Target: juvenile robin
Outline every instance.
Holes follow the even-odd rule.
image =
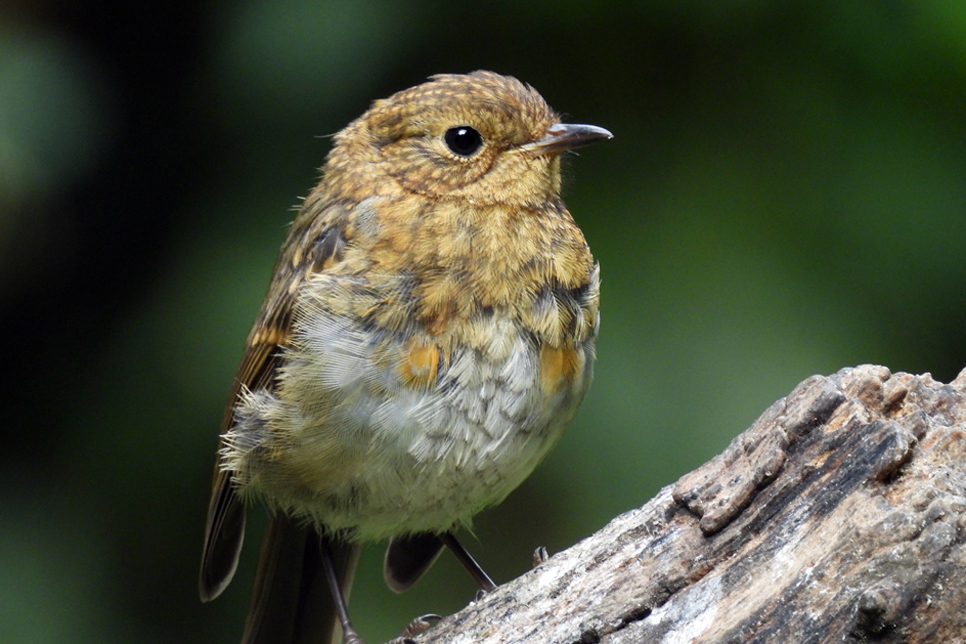
[[[259,497],[273,513],[264,541],[243,643],[337,642],[341,628],[348,644],[362,643],[348,619],[346,600],[362,543],[389,538],[384,578],[397,593],[410,587],[448,545],[486,591],[495,586],[452,535],[479,511],[500,502],[530,474],[570,423],[591,381],[599,319],[599,269],[582,234],[561,199],[560,153],[612,135],[595,126],[564,124],[534,89],[512,78],[481,70],[468,75],[442,75],[378,102],[336,136],[320,182],[306,198],[281,249],[263,306],[249,335],[225,416],[208,518],[200,578],[201,600],[217,598],[234,575],[244,534],[246,500]]]

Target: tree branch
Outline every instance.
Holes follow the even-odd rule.
[[[807,380],[772,406],[719,456],[665,489],[643,507],[618,517],[602,530],[486,596],[417,638],[420,643],[546,644],[672,642],[687,643],[963,642],[966,631],[966,382],[966,370],[947,386],[927,375],[892,374],[885,367],[863,366]]]

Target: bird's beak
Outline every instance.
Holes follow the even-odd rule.
[[[524,145],[520,149],[539,156],[558,153],[586,145],[600,140],[613,138],[612,133],[603,128],[591,125],[557,123],[549,127],[542,138],[534,142]]]

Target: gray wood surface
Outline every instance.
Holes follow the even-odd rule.
[[[617,517],[602,530],[486,596],[416,638],[419,643],[459,644],[696,643],[966,642],[966,371],[947,386],[926,375],[893,374],[884,367],[867,365],[808,379],[772,406],[722,454],[663,490],[643,507]]]

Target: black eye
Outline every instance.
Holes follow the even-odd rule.
[[[477,130],[469,126],[463,125],[448,129],[445,133],[444,139],[448,148],[455,154],[464,157],[469,157],[475,154],[483,145],[483,137]]]

